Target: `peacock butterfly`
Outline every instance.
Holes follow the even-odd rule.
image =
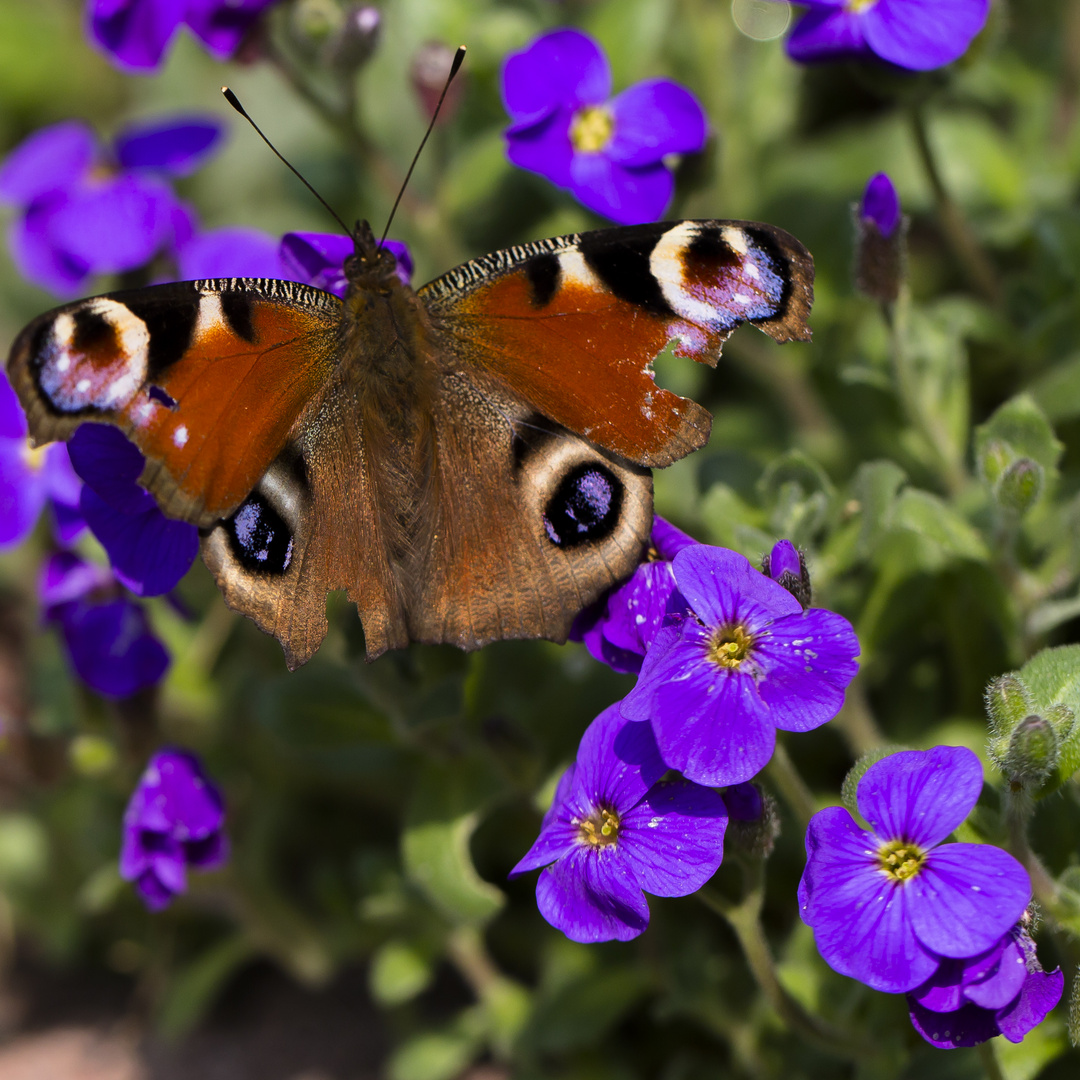
[[[449,642],[469,650],[497,639],[535,637],[564,641],[576,613],[633,570],[642,557],[652,524],[652,473],[705,444],[712,419],[704,408],[655,385],[650,364],[671,340],[678,355],[713,365],[733,328],[749,321],[779,342],[808,339],[813,273],[812,257],[794,237],[768,224],[707,220],[611,228],[520,245],[465,263],[415,292],[396,276],[394,260],[363,223],[345,268],[349,284],[345,298],[281,279],[220,279],[168,284],[77,301],[40,316],[19,334],[8,359],[8,374],[24,405],[35,442],[66,439],[87,419],[117,425],[147,457],[141,480],[167,514],[200,526],[202,554],[230,605],[279,639],[291,669],[307,661],[326,635],[326,593],[344,588],[361,615],[369,659],[410,642]]]

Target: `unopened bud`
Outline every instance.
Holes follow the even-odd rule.
[[[344,22],[328,44],[326,58],[328,63],[342,70],[353,70],[363,65],[373,54],[377,46],[381,30],[381,15],[378,8],[368,5],[350,8],[345,14]]]
[[[1021,721],[1033,712],[1033,701],[1027,687],[1017,674],[1006,674],[991,681],[986,690],[985,703],[994,736],[1009,736]]]
[[[1053,726],[1046,718],[1033,713],[1023,719],[1014,730],[1010,739],[1003,770],[1007,780],[1014,791],[1036,789],[1056,766],[1058,757],[1058,738]]]
[[[289,19],[292,40],[303,51],[310,53],[340,27],[342,18],[341,10],[333,0],[299,0],[290,8]]]
[[[444,88],[456,53],[455,49],[444,43],[431,41],[421,46],[414,55],[410,68],[411,81],[426,116],[432,118]],[[444,123],[452,116],[459,104],[464,88],[463,76],[460,72],[448,89],[439,118],[439,123]]]
[[[1010,446],[1000,439],[989,439],[981,450],[978,463],[980,473],[989,485],[994,486],[1005,471],[1014,460],[1015,455]]]
[[[762,557],[762,571],[792,594],[805,610],[809,606],[812,596],[811,583],[803,552],[797,550],[789,539],[777,541],[770,553]]]
[[[745,857],[755,860],[766,860],[770,855],[780,831],[780,818],[775,800],[751,782],[745,782],[725,789],[723,798],[728,811],[729,819],[724,842]]]
[[[899,198],[891,181],[886,173],[878,173],[868,182],[861,204],[853,207],[856,231],[855,281],[857,289],[866,295],[881,301],[894,301],[897,297],[906,272],[905,261],[907,220],[901,213]]]
[[[1022,515],[1039,499],[1043,486],[1044,472],[1041,465],[1028,458],[1019,458],[1006,468],[995,487],[995,494],[1000,506]]]

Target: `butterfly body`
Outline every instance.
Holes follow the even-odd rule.
[[[599,231],[524,245],[469,262],[415,292],[395,275],[393,260],[361,226],[344,299],[290,282],[234,279],[180,283],[79,301],[36,319],[16,340],[7,366],[38,441],[66,437],[86,419],[117,424],[148,458],[141,480],[167,513],[201,526],[203,556],[229,603],[281,640],[291,667],[307,660],[326,634],[326,592],[343,588],[359,608],[369,657],[412,640],[475,647],[499,638],[536,637],[564,640],[576,612],[634,569],[647,544],[652,516],[651,468],[669,464],[706,442],[711,418],[702,407],[655,386],[650,363],[671,339],[677,354],[714,364],[723,341],[738,322],[751,321],[779,340],[806,338],[813,266],[806,250],[780,229],[734,222],[683,222]]]

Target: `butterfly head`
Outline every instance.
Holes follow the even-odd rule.
[[[376,240],[370,225],[367,221],[358,221],[353,235],[355,251],[345,260],[344,269],[351,290],[370,290],[383,292],[394,284],[402,284],[396,273],[396,260],[392,252]]]

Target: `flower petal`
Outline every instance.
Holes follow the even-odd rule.
[[[27,460],[27,444],[25,438],[0,439],[0,548],[18,544],[31,532],[39,517],[45,502],[46,495],[40,472],[31,468]]]
[[[670,203],[674,190],[674,179],[668,168],[660,163],[649,166],[630,168],[613,161],[605,153],[576,153],[570,163],[570,190],[582,205],[623,225],[653,222],[662,218]]]
[[[277,238],[255,229],[243,227],[228,227],[197,234],[180,248],[177,255],[180,280],[187,280],[223,277],[292,278],[279,254],[279,242]]]
[[[0,440],[12,439],[21,441],[27,438],[29,430],[24,411],[19,400],[4,371],[0,369]]]
[[[939,0],[878,0],[861,15],[861,31],[869,47],[880,57],[899,66],[915,70],[929,70],[952,62],[962,55],[985,24],[989,13],[989,0],[949,0],[948,4]]]
[[[967,963],[964,975],[964,996],[974,1004],[990,1009],[1000,1009],[1010,1004],[1021,991],[1028,975],[1024,951],[1019,942],[1010,934],[1004,947],[991,950],[989,958],[975,964]]]
[[[1027,872],[1010,854],[992,845],[955,843],[942,846],[928,853],[925,864],[905,887],[913,895],[910,907],[912,925],[920,941],[926,948],[946,957],[973,957],[993,946],[1019,919],[1032,894]]]
[[[185,22],[216,59],[225,60],[232,57],[259,16],[274,0],[190,0],[185,4]]]
[[[997,1013],[997,1025],[1002,1034],[1013,1043],[1019,1043],[1029,1031],[1039,1024],[1060,1001],[1064,986],[1064,975],[1060,969],[1046,973],[1040,970],[1029,972],[1020,993],[1015,1001]]]
[[[630,810],[666,770],[658,750],[653,732],[648,725],[634,723],[624,718],[617,703],[606,709],[593,720],[582,737],[576,759],[577,768],[571,798],[578,817],[586,816],[603,804],[613,808],[621,815]]]
[[[87,8],[88,29],[91,37],[120,67],[136,73],[146,73],[157,68],[168,45],[181,23],[185,4],[180,0],[92,0]]]
[[[137,483],[145,464],[145,457],[124,435],[120,430],[110,425],[88,422],[79,426],[67,444],[74,471],[93,491],[113,509],[126,514],[140,513],[156,504],[150,494]]]
[[[933,1012],[908,997],[910,1019],[914,1028],[928,1043],[939,1048],[948,1049],[974,1046],[987,1041],[1000,1033],[993,1011],[969,1003],[953,1012]]]
[[[572,765],[560,778],[551,805],[544,816],[537,839],[523,858],[513,867],[508,876],[512,878],[530,870],[542,868],[570,854],[581,842],[578,828],[572,820],[573,815],[567,804],[574,786],[576,765]]]
[[[673,560],[676,554],[685,548],[696,546],[699,542],[660,516],[655,514],[650,538],[652,546],[656,549],[662,560],[669,562]]]
[[[641,801],[621,819],[618,843],[624,857],[632,864],[637,881],[645,892],[660,896],[685,896],[696,891],[713,876],[722,861],[727,812],[722,798],[713,790],[683,781],[657,783],[652,787]]]
[[[857,797],[859,811],[879,836],[887,840],[901,839],[929,848],[945,839],[968,815],[981,793],[983,782],[982,768],[975,754],[967,748],[938,746],[928,751],[903,751],[890,755],[870,767],[859,783]]]
[[[614,121],[614,133],[602,152],[612,160],[628,167],[638,167],[658,163],[666,154],[698,152],[704,147],[707,133],[707,120],[701,105],[690,91],[674,82],[662,78],[636,84],[615,97],[610,104]]]
[[[571,167],[573,151],[569,135],[571,112],[564,108],[556,108],[540,122],[521,128],[514,128],[506,132],[508,159],[518,167],[539,173],[559,187],[568,188],[572,182]]]
[[[795,26],[786,43],[786,50],[790,58],[800,63],[815,63],[851,58],[871,58],[874,54],[866,43],[859,17],[847,9],[846,5],[830,5],[830,8],[812,9],[805,13]]]
[[[753,655],[766,671],[758,686],[759,693],[769,707],[771,720],[778,729],[793,731],[808,731],[832,719],[843,705],[845,689],[857,671],[858,642],[851,624],[840,615],[821,609],[811,609],[799,614],[776,620],[753,648]]]
[[[568,107],[572,112],[578,105],[602,103],[610,96],[611,75],[606,58],[599,45],[587,35],[575,29],[560,29],[541,36],[526,49],[508,56],[502,70],[502,92],[504,104],[515,124],[536,122],[558,107]]]
[[[224,125],[212,117],[191,117],[163,122],[142,123],[125,128],[115,139],[115,150],[121,168],[161,170],[174,176],[186,176],[197,170],[218,148],[224,133]]]
[[[644,655],[663,624],[670,598],[676,587],[670,562],[650,562],[638,566],[631,578],[611,592],[608,599],[608,615],[603,626],[603,636],[617,649]]]
[[[344,261],[354,253],[355,245],[350,237],[339,234],[315,233],[288,233],[282,238],[279,253],[288,277],[343,296],[348,285],[344,270]]]
[[[800,915],[814,932],[818,950],[831,968],[883,992],[896,993],[908,991],[924,983],[938,967],[938,958],[920,943],[911,925],[909,891],[893,883],[875,866],[876,838],[859,828],[845,808],[832,807],[813,815],[806,836],[808,859],[800,887]]]
[[[632,873],[615,850],[579,847],[574,853],[544,870],[538,879],[536,892],[538,908],[545,919],[572,940],[583,943],[616,940],[626,941],[638,936],[648,926],[649,910],[645,898]]]
[[[90,273],[89,265],[56,245],[52,237],[53,219],[62,212],[69,202],[69,195],[63,193],[49,195],[35,201],[23,216],[15,218],[9,226],[8,241],[12,258],[20,273],[26,280],[61,297],[73,296],[84,290]]]
[[[65,121],[37,131],[22,142],[8,155],[0,169],[0,201],[22,206],[49,192],[66,189],[80,181],[93,165],[96,154],[96,139],[89,126],[77,121]]]
[[[53,608],[85,597],[89,594],[112,584],[113,578],[107,568],[86,561],[73,552],[61,551],[51,554],[43,564],[38,575],[38,597],[49,618]]]

